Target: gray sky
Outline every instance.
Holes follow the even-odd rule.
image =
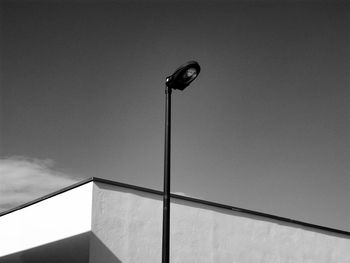
[[[350,5],[336,1],[289,1],[282,3],[263,1],[219,1],[163,1],[119,1],[81,3],[72,1],[44,3],[27,1],[1,2],[1,76],[0,171],[2,208],[8,208],[19,203],[13,195],[23,194],[25,200],[87,177],[95,176],[161,190],[163,181],[164,102],[164,79],[185,61],[197,60],[203,69],[197,80],[184,92],[173,92],[172,169],[172,191],[208,200],[350,231],[350,113],[349,109],[350,59]]]

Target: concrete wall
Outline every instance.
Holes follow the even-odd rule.
[[[91,230],[92,197],[93,181],[78,187],[18,210],[0,217],[0,258],[4,256],[44,245],[52,242],[81,234]]]
[[[184,263],[229,263],[233,262],[242,263],[277,263],[350,263],[350,241],[349,237],[336,234],[271,220],[264,218],[255,217],[209,206],[181,200],[173,199],[171,209],[171,262]],[[102,262],[106,263],[119,262],[127,263],[146,262],[161,262],[162,212],[162,200],[160,196],[96,182],[93,191],[93,203],[92,226],[93,238],[90,244],[90,263]]]
[[[129,262],[135,263],[142,262],[153,263],[160,262],[161,256],[162,220],[162,205],[160,197],[151,194],[99,183],[94,183],[93,198],[92,231],[95,238],[91,240],[90,247],[90,263],[101,263]],[[111,253],[115,256],[111,258]]]

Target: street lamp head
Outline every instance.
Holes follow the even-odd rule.
[[[198,63],[195,61],[189,61],[181,66],[170,76],[166,78],[166,84],[168,88],[175,89],[184,90],[198,75],[200,71],[200,67]]]

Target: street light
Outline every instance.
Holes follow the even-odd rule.
[[[184,90],[198,75],[200,71],[200,65],[195,61],[191,61],[186,63],[181,66],[170,76],[166,78],[166,87],[165,94],[166,92],[165,115],[165,136],[164,159],[164,180],[163,203],[163,226],[162,249],[162,263],[169,263],[170,239],[170,153],[171,143],[170,139],[171,133],[171,97],[172,89]]]

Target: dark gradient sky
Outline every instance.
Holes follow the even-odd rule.
[[[175,1],[160,2],[147,1],[95,3],[63,2],[41,3],[17,1],[13,3],[2,2],[1,63],[1,132],[0,157],[22,156],[56,161],[56,169],[77,178],[96,176],[151,188],[162,189],[163,171],[164,109],[164,79],[179,65],[189,60],[198,60],[202,67],[202,73],[185,92],[173,92],[172,190],[200,198],[350,231],[350,104],[349,95],[350,73],[350,4],[331,1],[290,1],[282,3],[263,1],[253,2]]]

